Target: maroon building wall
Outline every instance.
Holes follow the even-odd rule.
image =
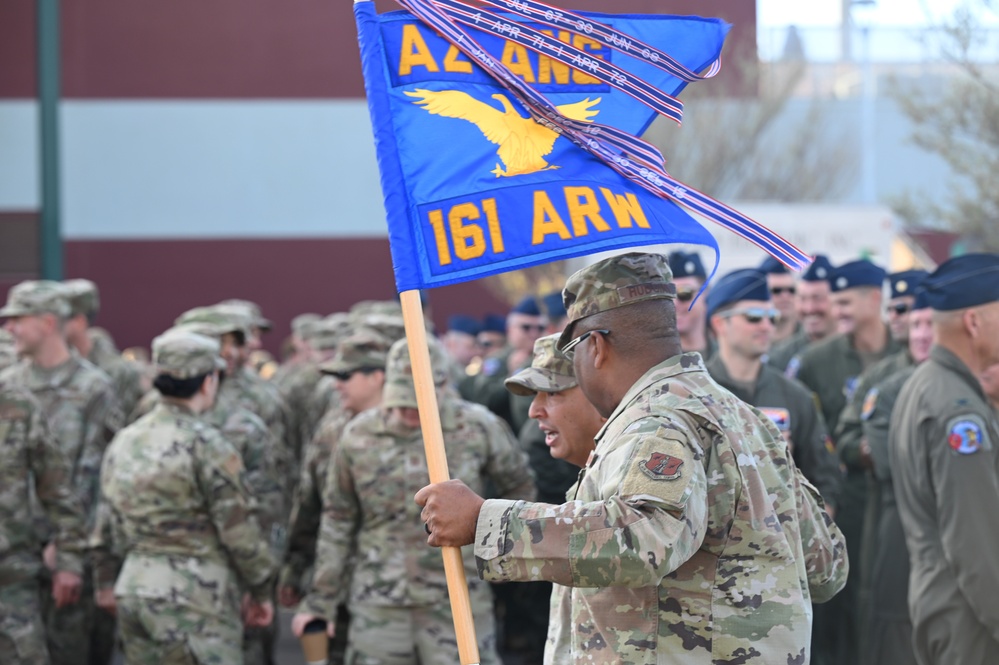
[[[136,2],[132,0],[89,0],[85,2],[62,2],[63,95],[70,98],[360,98],[364,96],[351,3],[345,0],[176,0],[165,2]],[[754,0],[573,0],[554,4],[576,9],[622,13],[670,13],[721,17],[733,25],[723,54],[728,65],[709,85],[714,92],[753,94],[754,74],[745,64],[755,62],[756,9]],[[3,0],[0,9],[0,98],[34,98],[35,3],[30,0]],[[378,1],[381,12],[399,8],[394,2]]]

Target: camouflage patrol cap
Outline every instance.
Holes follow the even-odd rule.
[[[561,349],[570,339],[573,323],[588,316],[640,302],[655,299],[675,299],[676,290],[667,258],[662,254],[632,252],[610,257],[579,270],[569,278],[563,291],[563,300],[570,321],[557,344]]]
[[[314,313],[305,313],[294,317],[291,322],[291,328],[294,335],[301,339],[308,339],[311,332],[322,319],[321,315]]]
[[[165,374],[178,379],[188,379],[226,368],[225,362],[220,355],[220,344],[216,339],[181,328],[173,328],[154,339],[152,345],[154,370],[157,375]]]
[[[331,374],[341,374],[364,368],[385,368],[388,351],[393,341],[387,338],[375,330],[362,327],[354,331],[341,342],[334,357],[318,366],[321,372]]]
[[[312,348],[316,350],[335,350],[340,342],[348,336],[353,329],[353,325],[346,313],[336,313],[328,316],[317,323],[307,338]]]
[[[229,317],[218,311],[213,307],[197,307],[186,311],[177,318],[174,323],[175,327],[183,327],[186,331],[213,337],[219,337],[228,333],[240,333],[245,336],[247,332],[243,325],[236,323]]]
[[[417,408],[417,403],[412,364],[410,359],[407,340],[402,339],[392,343],[386,362],[385,386],[383,390],[383,405],[388,408],[395,407],[406,407]],[[434,386],[442,386],[448,380],[448,365],[445,352],[441,344],[434,338],[428,338],[432,374]]]
[[[567,390],[577,385],[572,362],[557,353],[556,344],[560,336],[559,334],[548,335],[535,341],[531,366],[523,369],[505,380],[504,384],[508,391],[519,396],[529,396],[539,392],[553,393]]]
[[[62,319],[70,316],[71,311],[65,287],[59,282],[48,280],[28,280],[20,283],[12,287],[9,292],[6,305],[0,311],[0,317],[12,317],[45,314],[53,314]]]
[[[95,314],[99,311],[99,293],[95,282],[85,279],[64,280],[63,285],[66,290],[68,299],[71,309],[71,315],[75,316],[81,314],[89,316]]]
[[[361,326],[373,329],[377,331],[392,342],[401,339],[405,337],[405,323],[401,314],[376,313],[371,313],[357,319],[352,318],[352,322],[357,326]]]
[[[372,314],[379,315],[402,316],[402,309],[400,301],[391,300],[387,301],[367,300],[356,302],[349,310],[349,314],[354,321]]]
[[[263,317],[260,306],[251,301],[240,299],[228,299],[217,304],[225,310],[232,308],[240,310],[248,321],[250,326],[259,328],[265,331],[269,331],[273,328],[273,324],[270,320]]]

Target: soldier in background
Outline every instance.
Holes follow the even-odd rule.
[[[916,291],[920,283],[928,274],[925,270],[914,269],[889,274],[887,277],[890,290],[889,301],[887,305],[887,315],[888,323],[893,339],[901,345],[905,345],[908,339],[908,314],[911,310],[916,298]]]
[[[557,505],[483,499],[456,480],[428,486],[415,495],[429,529],[428,543],[438,546],[474,545],[482,578],[508,581],[547,580],[570,587],[571,623],[553,626],[558,652],[551,655],[551,662],[646,663],[669,658],[670,652],[686,663],[760,663],[809,662],[810,601],[825,601],[842,587],[847,569],[843,539],[823,509],[821,497],[793,465],[781,435],[767,419],[720,388],[708,377],[698,354],[683,354],[675,328],[674,289],[665,256],[630,252],[595,263],[571,276],[563,293],[571,321],[558,342],[587,398],[608,421],[597,436],[596,448],[581,475],[571,502]]]
[[[66,288],[57,281],[24,281],[11,289],[0,317],[7,319],[5,327],[13,336],[22,361],[0,373],[0,380],[28,389],[41,403],[53,438],[71,464],[72,496],[84,515],[86,528],[93,527],[96,512],[101,461],[106,447],[124,420],[111,381],[105,373],[71,350],[64,337],[64,327],[71,314]],[[45,580],[42,596],[49,653],[53,665],[91,663],[102,665],[110,659],[115,624],[107,617],[98,614],[93,602],[93,591],[85,573],[81,601],[75,604],[59,607],[51,601],[50,580]],[[52,526],[44,523],[45,561],[47,570],[53,571],[58,553],[50,531]]]
[[[706,363],[706,368],[717,383],[768,416],[787,441],[796,465],[802,473],[820,492],[832,515],[841,481],[841,471],[822,417],[810,392],[800,384],[787,378],[763,362],[780,314],[771,304],[766,274],[754,269],[744,269],[729,273],[716,282],[707,298],[708,318],[719,347],[715,356]]]
[[[795,277],[786,266],[769,255],[760,265],[759,269],[766,274],[772,302],[781,314],[780,322],[774,332],[774,343],[778,343],[791,337],[800,330],[800,326],[795,305],[797,288]]]
[[[677,292],[676,297],[676,317],[681,346],[685,352],[698,352],[706,362],[717,350],[716,342],[710,337],[707,321],[705,300],[700,298],[692,304],[706,281],[707,275],[699,254],[676,251],[669,254],[668,260]]]
[[[37,499],[51,527],[56,556],[51,585],[52,601],[58,609],[78,602],[82,588],[83,558],[86,542],[81,507],[71,495],[71,466],[65,455],[49,434],[40,404],[25,388],[0,382],[0,661],[7,665],[45,665],[49,662],[40,597],[39,581],[44,565],[41,554],[45,543],[38,540],[31,505]]]
[[[861,561],[860,615],[861,619],[861,663],[868,665],[916,665],[912,644],[912,628],[908,610],[909,555],[894,493],[888,446],[891,416],[900,391],[917,366],[928,358],[933,341],[932,310],[924,294],[919,294],[908,314],[908,350],[904,355],[909,356],[913,363],[875,383],[866,391],[860,416],[862,426],[862,446],[866,446],[871,462],[869,492],[865,517]],[[897,358],[897,353],[871,369],[870,373],[873,377],[878,367]],[[845,412],[840,425],[845,425],[848,416]]]
[[[262,315],[262,311],[259,305],[251,301],[240,299],[228,299],[214,306],[225,312],[238,311],[240,316],[244,317],[247,321],[246,356],[262,348],[262,335],[273,330],[273,323]]]
[[[116,353],[107,353],[101,345],[95,343],[91,331],[99,311],[99,295],[96,285],[88,279],[73,279],[63,283],[67,291],[67,296],[71,309],[71,315],[64,328],[68,343],[84,358],[105,371],[111,379],[123,413],[130,413],[144,393],[146,389],[141,370],[136,364],[128,362]]]
[[[441,338],[442,343],[450,361],[451,381],[456,387],[467,375],[467,367],[481,352],[478,342],[477,337],[481,329],[479,322],[473,317],[461,314],[457,314],[449,317],[447,324],[447,330]]]
[[[774,344],[768,354],[768,364],[780,371],[787,369],[792,359],[799,355],[810,345],[824,339],[835,332],[836,326],[831,307],[829,279],[834,268],[824,255],[819,254],[814,257],[813,261],[803,273],[796,287],[795,306],[800,325],[799,330],[789,337]]]
[[[507,343],[506,332],[506,317],[501,315],[493,314],[486,314],[483,319],[481,329],[478,335],[478,342],[483,352],[484,359],[492,357],[502,352],[505,348]]]
[[[291,421],[286,405],[275,387],[248,369],[246,363],[254,334],[254,326],[259,325],[261,320],[251,318],[252,311],[237,305],[214,305],[216,306],[194,308],[180,315],[175,322],[178,327],[187,324],[206,324],[217,327],[223,327],[227,330],[221,337],[222,354],[227,363],[226,380],[222,385],[220,398],[242,406],[262,419],[277,442],[284,448],[284,457],[292,461],[296,468],[299,457],[299,435],[290,426]],[[292,491],[297,475],[293,475],[287,483],[288,491]]]
[[[562,300],[561,290],[549,293],[541,298],[543,309],[546,316],[548,323],[545,334],[561,333],[568,321],[567,317],[567,313]]]
[[[333,358],[342,340],[349,334],[353,327],[347,312],[338,312],[325,317],[311,332],[308,342],[314,353],[314,361],[300,372],[294,386],[287,391],[287,400],[294,419],[299,421],[299,436],[304,445],[312,440],[325,414],[338,407],[337,396],[333,379],[319,371],[318,365]]]
[[[127,664],[178,662],[243,664],[243,621],[249,626],[268,625],[275,611],[270,601],[275,561],[253,514],[252,502],[243,480],[244,468],[240,455],[218,430],[206,424],[200,414],[212,407],[218,390],[221,370],[225,367],[217,341],[188,331],[172,330],[154,340],[155,386],[163,397],[151,412],[120,432],[108,449],[101,475],[102,496],[106,506],[95,536],[95,579],[103,604],[116,609]],[[121,551],[126,558],[119,574],[111,548]]]
[[[535,344],[533,364],[505,380],[506,388],[514,395],[530,401],[529,414],[531,419],[522,426],[519,437],[521,448],[527,453],[529,464],[535,478],[538,502],[561,505],[593,448],[595,436],[604,420],[586,399],[574,377],[571,363],[559,354],[555,347],[560,334],[553,334],[539,339]],[[552,592],[552,583],[541,581],[509,586],[506,616],[500,627],[505,636],[508,650],[514,640],[521,642],[518,655],[527,663],[542,662],[549,623],[549,603]]]
[[[296,316],[291,322],[291,335],[288,341],[290,352],[270,379],[284,395],[295,374],[315,360],[315,355],[309,341],[312,332],[322,319],[321,315],[313,313],[307,313]]]
[[[338,601],[349,588],[350,626],[347,662],[418,662],[428,665],[455,663],[459,657],[441,556],[426,544],[424,525],[409,497],[429,480],[408,350],[402,339],[389,350],[382,406],[358,415],[345,430],[330,462],[313,588],[301,604],[292,624],[297,635],[316,616],[333,622]],[[431,364],[441,412],[441,423],[450,474],[481,490],[489,479],[503,497],[528,500],[534,497],[533,478],[506,425],[480,406],[454,398],[446,390],[446,359],[437,341],[431,341]],[[476,626],[482,663],[498,663],[489,586],[476,580],[474,563],[469,552],[466,559],[471,607]],[[350,576],[345,575],[354,550],[361,553]]]
[[[833,436],[838,456],[846,470],[837,505],[836,520],[846,539],[851,560],[860,561],[867,486],[867,466],[861,458],[853,454],[854,448],[841,449],[836,438],[841,414],[856,392],[863,372],[881,360],[902,350],[893,340],[883,318],[882,291],[886,271],[867,260],[856,260],[834,269],[830,282],[838,333],[806,349],[798,362],[792,361],[789,372],[796,367],[796,378],[817,395],[824,418]],[[859,566],[852,566],[846,590],[831,603],[817,612],[815,629],[816,659],[817,664],[855,665],[859,657],[858,615]]]
[[[992,254],[969,254],[945,261],[921,283],[933,311],[934,342],[929,359],[920,365],[901,390],[892,415],[889,438],[889,454],[896,497],[910,555],[909,608],[912,621],[912,643],[920,665],[984,665],[994,663],[999,652],[999,518],[992,508],[999,500],[999,443],[997,415],[978,378],[999,360],[999,256]]]
[[[506,318],[506,348],[495,354],[487,354],[478,373],[469,377],[458,386],[461,396],[465,399],[485,406],[508,423],[517,432],[526,420],[524,411],[514,413],[510,397],[503,384],[507,377],[530,363],[534,343],[545,331],[547,322],[535,297],[527,295],[514,307]]]
[[[373,329],[361,327],[343,341],[334,358],[319,366],[321,371],[334,377],[339,395],[339,407],[326,414],[311,442],[307,446],[289,529],[289,547],[285,557],[279,584],[279,600],[283,607],[294,607],[301,601],[302,593],[310,588],[323,509],[329,461],[348,424],[360,413],[380,406],[384,387],[386,356],[393,341]],[[342,662],[345,650],[349,615],[343,603],[337,610],[337,628],[331,652],[336,662]]]

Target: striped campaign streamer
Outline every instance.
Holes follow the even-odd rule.
[[[468,12],[479,15],[479,21],[484,21],[486,14],[495,25],[506,24],[501,35],[508,40],[527,33],[528,29],[520,23],[516,26],[494,14],[465,5],[460,9],[458,0],[396,0],[403,6],[442,35],[511,92],[537,122],[565,137],[625,177],[654,193],[682,205],[753,243],[789,267],[800,270],[810,263],[810,257],[785,239],[747,216],[684,184],[668,175],[663,168],[665,162],[660,152],[648,143],[616,128],[594,123],[581,123],[565,117],[545,97],[523,82],[487,52],[458,25],[456,21],[484,27],[468,16]],[[573,68],[595,76],[589,69],[582,69],[562,43],[558,42],[562,48],[557,50],[536,50]],[[601,31],[610,38],[621,41],[621,34],[608,27],[580,16],[577,20],[577,28]],[[615,86],[644,103],[649,103],[631,90]],[[530,0],[511,0],[522,8]],[[452,18],[448,11],[462,14]],[[535,38],[524,37],[533,43]]]
[[[548,27],[563,29],[590,38],[610,48],[644,61],[663,70],[684,81],[695,82],[708,79],[716,75],[721,69],[720,59],[711,64],[705,74],[698,75],[664,52],[615,29],[568,10],[561,9],[533,0],[481,0],[481,2],[504,10]]]
[[[585,51],[525,25],[507,20],[490,12],[473,7],[457,0],[433,0],[437,6],[443,8],[446,14],[461,23],[493,33],[498,36],[520,44],[542,55],[549,55],[562,62],[572,63],[579,69],[609,85],[619,89],[645,104],[659,114],[681,123],[683,107],[681,102],[650,84],[609,62],[590,57]]]

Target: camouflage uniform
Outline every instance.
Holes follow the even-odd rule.
[[[474,546],[481,576],[488,580],[548,580],[572,588],[556,596],[545,662],[614,663],[808,663],[812,602],[825,602],[844,585],[848,568],[842,536],[824,513],[821,496],[795,468],[783,439],[772,423],[712,382],[697,354],[682,354],[651,368],[628,390],[596,438],[596,448],[572,494],[574,500],[559,506],[502,500],[486,500],[479,515]],[[594,264],[570,278],[564,293],[571,320],[651,298],[672,298],[676,294],[664,256],[627,254]],[[572,331],[571,323],[559,344],[564,346]]]
[[[71,351],[69,359],[55,367],[43,368],[26,359],[0,373],[0,380],[29,390],[40,402],[53,438],[71,465],[71,495],[82,511],[88,530],[94,524],[98,494],[101,463],[106,447],[122,424],[122,414],[109,376]],[[86,662],[90,657],[93,644],[106,645],[113,639],[108,634],[114,625],[96,612],[89,576],[85,574],[81,600],[72,605],[56,609],[50,593],[50,580],[46,580],[41,597],[46,625],[49,654],[54,664]],[[23,282],[12,289],[6,307],[0,311],[0,316],[22,316],[49,312],[65,319],[70,313],[65,287],[55,282]],[[50,525],[40,521],[41,539],[46,543],[50,538]]]
[[[298,357],[292,356],[282,364],[269,379],[285,397],[290,384],[298,371],[312,364]],[[296,316],[291,323],[292,337],[306,343],[313,331],[319,324],[323,317],[318,314],[308,313]]]
[[[0,661],[7,665],[47,665],[48,660],[38,580],[43,568],[40,554],[44,543],[38,540],[31,508],[32,494],[42,504],[49,523],[54,527],[58,569],[82,575],[85,538],[80,507],[70,496],[70,465],[64,454],[49,435],[40,405],[28,391],[12,385],[0,383]]]
[[[239,400],[239,392],[224,390],[225,381],[212,407],[196,416],[218,430],[240,455],[245,469],[245,483],[253,501],[254,514],[276,560],[282,558],[287,542],[287,522],[290,509],[291,481],[297,471],[285,446],[279,444],[271,431],[260,417]],[[247,628],[244,643],[244,659],[248,664],[268,662],[273,631],[269,628]],[[208,323],[190,323],[174,328],[173,332],[186,331],[217,337],[221,335],[225,326],[216,327]],[[153,390],[145,395],[133,415],[133,422],[154,409],[161,400],[158,391]]]
[[[332,455],[327,482],[312,591],[298,610],[332,620],[338,599],[348,593],[352,616],[347,661],[405,663],[418,661],[426,665],[459,661],[441,554],[427,545],[419,508],[411,497],[429,481],[421,433],[389,418],[387,410],[394,406],[416,406],[406,342],[400,340],[389,353],[383,407],[362,412],[348,425]],[[482,407],[439,394],[441,422],[450,474],[481,492],[487,476],[508,499],[534,497],[531,475],[506,426]],[[477,628],[481,663],[497,663],[489,586],[477,580],[470,550],[465,557],[472,611]],[[438,386],[446,382],[447,376],[443,350],[435,345],[433,365]],[[343,574],[354,549],[361,554],[351,576],[345,580]]]
[[[88,336],[91,340],[91,347],[86,359],[107,373],[111,379],[123,414],[130,413],[144,393],[144,383],[141,369],[134,363],[124,360],[114,347],[109,337],[105,339],[103,335],[90,336],[88,327]],[[96,285],[89,280],[77,279],[64,282],[73,316],[82,315],[91,320],[99,311],[99,297]]]
[[[16,363],[17,357],[15,342],[11,334],[4,329],[0,328],[0,371]]]
[[[220,390],[219,400],[245,408],[260,417],[267,426],[276,441],[280,443],[289,459],[297,460],[298,434],[290,429],[286,405],[275,387],[247,368],[241,366],[226,375]],[[252,333],[251,326],[262,321],[253,319],[243,308],[237,306],[216,305],[209,307],[198,307],[183,313],[174,323],[178,326],[190,326],[194,330],[217,337],[229,332],[239,332],[247,339]],[[287,484],[289,493],[297,477],[293,475]]]
[[[302,387],[302,394],[298,397],[300,401],[296,408],[300,413],[300,431],[304,442],[310,442],[318,430],[320,424],[327,412],[339,408],[339,399],[334,380],[331,376],[325,376],[315,368],[313,376],[315,380],[307,390],[311,391],[306,394],[307,387]],[[311,341],[313,346],[321,356],[332,357],[340,343],[349,333],[353,326],[346,314],[336,313],[324,319]]]
[[[241,590],[246,588],[257,601],[270,598],[274,560],[254,517],[252,503],[243,480],[244,468],[238,452],[215,429],[206,424],[180,400],[166,399],[140,420],[122,431],[110,446],[102,469],[102,487],[109,523],[99,525],[95,562],[96,583],[103,589],[115,581],[114,560],[108,554],[110,541],[125,554],[125,562],[115,584],[120,629],[126,660],[130,663],[157,663],[242,664]],[[216,341],[202,336],[176,331],[153,340],[158,371],[183,379],[204,374],[221,365]]]
[[[314,564],[317,538],[321,521],[329,460],[342,435],[344,429],[356,414],[351,411],[335,409],[327,413],[306,449],[289,528],[289,546],[282,574],[281,584],[298,590],[307,589],[310,584],[307,576]],[[342,373],[364,368],[385,368],[387,351],[393,342],[372,329],[361,328],[344,340],[334,357],[318,367],[326,374]]]
[[[523,658],[538,660],[543,656],[551,613],[550,608],[553,586],[549,581],[494,585],[494,593],[503,592],[506,605],[504,616],[499,624],[508,649],[512,641],[521,643],[524,647],[517,655]],[[566,499],[566,493],[576,481],[580,471],[579,467],[562,459],[554,458],[546,442],[546,435],[539,427],[539,422],[531,418],[522,427],[519,436],[519,443],[528,456],[529,465],[534,475],[539,503],[562,504]],[[555,345],[558,335],[550,335],[538,339],[535,343],[531,366],[516,373],[504,382],[514,398],[530,403],[538,391],[553,393],[565,391],[577,386],[573,371],[572,363],[556,352]],[[553,592],[562,593],[566,587],[556,586]]]

